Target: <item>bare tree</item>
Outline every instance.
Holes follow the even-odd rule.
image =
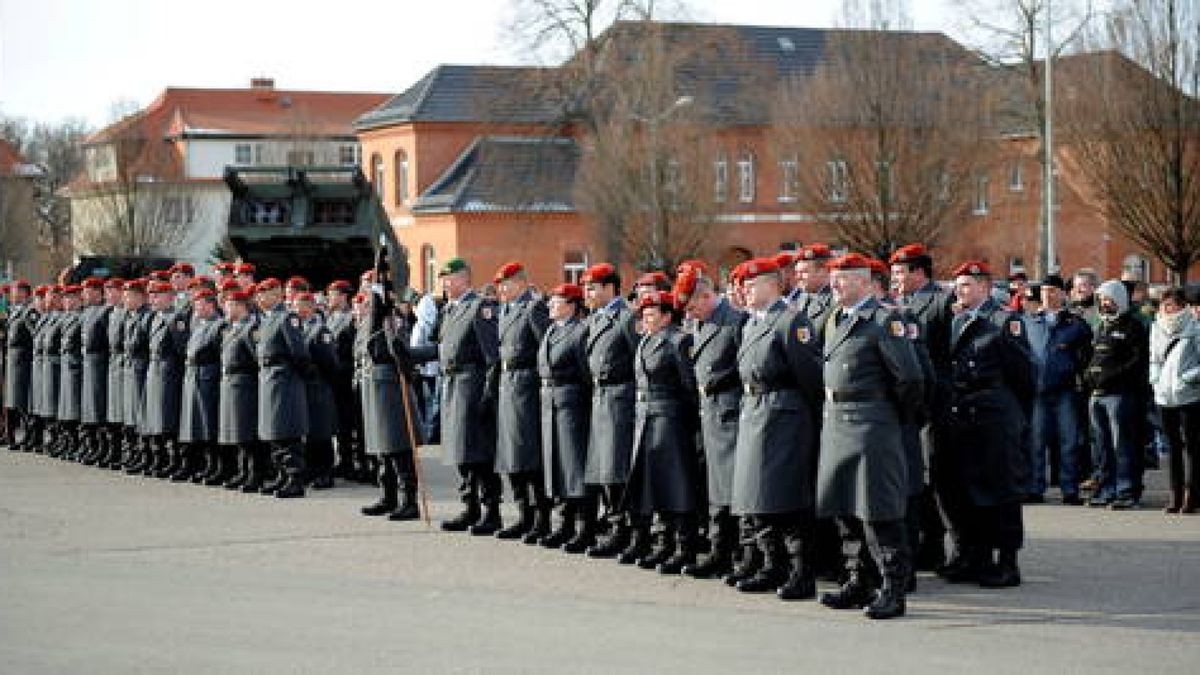
[[[1113,50],[1074,58],[1070,66],[1064,118],[1071,169],[1084,178],[1083,191],[1091,196],[1114,228],[1165,263],[1176,283],[1185,281],[1190,267],[1200,260],[1200,99],[1200,7],[1187,0],[1124,0],[1107,19],[1104,45]]]
[[[784,82],[773,108],[775,148],[796,202],[814,210],[830,237],[851,248],[884,257],[898,246],[917,240],[933,244],[968,215],[977,174],[990,159],[986,144],[992,132],[987,122],[990,104],[983,63],[944,36],[896,31],[894,22],[904,25],[903,11],[876,3],[868,8],[849,4],[851,16],[871,29],[832,31],[826,43],[824,61],[813,74]]]
[[[6,174],[0,168],[0,276],[5,276],[21,259],[30,257],[33,252],[34,239],[32,226],[35,222],[35,214],[32,182],[25,178]]]

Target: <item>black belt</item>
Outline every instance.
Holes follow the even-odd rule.
[[[596,387],[609,386],[615,386],[627,384],[634,382],[632,378],[593,378],[593,383]]]
[[[536,367],[535,363],[522,360],[507,360],[501,362],[501,368],[504,372],[528,370],[532,370]]]
[[[584,384],[584,380],[577,378],[567,378],[543,377],[541,380],[541,385],[545,387],[581,386]]]
[[[825,398],[826,402],[837,403],[850,403],[884,401],[889,400],[888,392],[876,390],[834,390],[826,387],[825,392]]]
[[[747,383],[743,385],[743,392],[747,395],[759,396],[775,392],[790,391],[796,391],[796,387],[786,386],[777,386],[760,383]]]
[[[638,390],[636,393],[636,401],[643,402],[654,400],[677,401],[682,397],[682,392],[672,389],[652,389],[650,390]]]
[[[442,367],[443,373],[447,375],[453,375],[468,372],[475,372],[482,369],[482,365],[475,363],[465,363],[463,364],[448,364]]]
[[[208,361],[196,361],[190,360],[185,362],[186,367],[198,367],[219,365],[219,361],[214,360]]]
[[[287,365],[291,362],[289,358],[275,357],[263,359],[260,363],[260,367],[266,367],[283,365]]]
[[[953,387],[955,391],[961,394],[970,394],[982,391],[1001,388],[1004,383],[1003,378],[981,378],[983,379],[974,380],[967,382],[954,382]]]
[[[727,376],[707,384],[703,384],[698,387],[699,391],[702,396],[715,396],[728,391],[738,390],[740,387],[739,377],[735,376]]]

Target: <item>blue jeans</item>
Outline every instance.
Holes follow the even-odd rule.
[[[1035,400],[1031,419],[1032,433],[1029,461],[1029,484],[1025,492],[1032,494],[1043,494],[1047,488],[1047,458],[1050,448],[1057,447],[1059,451],[1059,480],[1063,496],[1078,495],[1078,484],[1076,451],[1079,444],[1076,393],[1072,390],[1066,389],[1039,393]]]
[[[1141,486],[1140,463],[1142,451],[1137,435],[1138,416],[1144,414],[1139,397],[1131,394],[1116,394],[1100,396],[1092,396],[1089,402],[1089,414],[1095,447],[1093,452],[1099,462],[1096,469],[1099,485],[1095,494],[1102,499],[1111,499],[1119,497],[1137,498]]]

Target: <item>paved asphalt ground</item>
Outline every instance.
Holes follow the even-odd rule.
[[[949,585],[925,575],[904,619],[872,623],[856,613],[739,594],[717,582],[675,578],[514,543],[439,532],[420,523],[397,524],[357,515],[358,507],[373,500],[373,488],[348,486],[290,502],[119,474],[1,449],[0,454],[0,674],[185,672],[244,673],[495,673],[876,673],[1185,673],[1200,663],[1200,517],[1167,517],[1156,508],[1115,512],[1047,505],[1027,508],[1028,545],[1022,559],[1025,585],[1004,592]],[[424,460],[437,518],[452,513],[453,474],[434,457]],[[1162,472],[1153,472],[1150,480],[1161,488]]]

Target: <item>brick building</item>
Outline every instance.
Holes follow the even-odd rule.
[[[561,100],[525,90],[544,69],[488,66],[440,66],[398,95],[356,120],[365,173],[372,178],[398,237],[410,250],[416,286],[433,288],[437,263],[455,255],[467,258],[479,272],[476,281],[486,281],[493,270],[509,258],[525,260],[535,282],[544,286],[575,278],[587,264],[613,257],[604,233],[580,205],[573,184],[589,139],[579,125],[563,121]],[[713,135],[710,177],[714,206],[704,256],[724,267],[746,257],[770,254],[799,242],[830,239],[829,229],[819,221],[820,205],[796,200],[793,183],[798,167],[772,153],[771,121],[760,106],[738,100],[738,84],[721,83],[730,98],[697,100],[697,104],[729,108]],[[993,160],[974,184],[970,210],[934,250],[944,272],[956,259],[984,258],[1003,271],[1036,270],[1041,175],[1036,135],[1020,129],[992,137]],[[1151,282],[1166,281],[1167,269],[1114,232],[1073,175],[1061,175],[1057,184],[1058,259],[1064,272],[1090,266],[1109,278],[1130,269]],[[700,43],[715,30],[734,37],[746,62],[765,68],[776,81],[815,70],[834,31],[802,28],[687,24],[656,24],[685,42]],[[897,33],[900,39],[930,41],[968,55],[966,48],[937,33]],[[617,23],[610,31],[632,30],[632,24]],[[805,160],[823,168],[826,157]]]
[[[0,279],[24,278],[41,280],[50,278],[60,271],[54,267],[52,238],[45,222],[37,213],[38,181],[44,177],[44,169],[26,159],[13,144],[0,138]]]

